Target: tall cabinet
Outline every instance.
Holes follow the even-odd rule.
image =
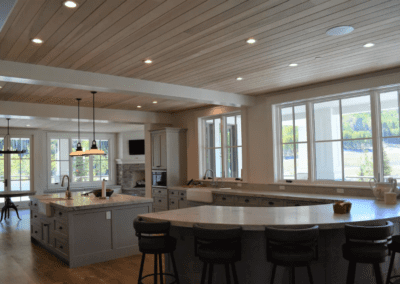
[[[168,198],[168,186],[172,186],[184,184],[187,180],[186,137],[186,129],[168,127],[163,129],[151,131],[152,159],[152,171],[166,171],[167,183],[167,187],[153,186],[152,189],[152,196],[154,199],[154,204],[153,211],[157,212],[160,211],[168,210],[169,201]]]

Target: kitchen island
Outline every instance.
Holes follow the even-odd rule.
[[[106,199],[100,199],[93,195],[84,196],[79,193],[73,193],[71,200],[65,199],[63,194],[54,194],[34,196],[30,197],[31,229],[31,241],[43,247],[69,265],[71,268],[128,256],[139,253],[137,239],[133,227],[133,220],[140,214],[152,212],[153,199],[126,195],[116,194]]]
[[[171,221],[171,235],[178,239],[177,249],[175,254],[181,283],[185,284],[200,283],[202,263],[194,256],[194,240],[191,227],[196,223],[211,224],[238,225],[243,227],[242,244],[242,260],[236,264],[240,283],[268,283],[271,275],[272,265],[266,261],[266,239],[264,235],[265,226],[283,226],[288,227],[298,225],[319,225],[320,230],[318,259],[311,266],[315,283],[325,284],[346,283],[348,263],[342,256],[341,246],[345,241],[344,228],[345,224],[364,224],[369,223],[380,224],[388,219],[395,224],[395,234],[399,234],[400,205],[387,205],[383,202],[368,198],[362,198],[342,196],[332,196],[322,195],[318,197],[325,200],[344,200],[352,202],[352,208],[350,214],[334,214],[332,204],[293,207],[249,207],[227,206],[204,206],[139,215],[144,218],[150,220]],[[375,283],[372,266],[363,264],[357,264],[356,283]],[[288,268],[278,267],[275,283],[289,283],[289,277]],[[296,283],[309,283],[306,268],[296,268]],[[225,283],[223,266],[215,266],[214,283]],[[307,199],[307,194],[295,194],[285,193],[285,198]],[[282,194],[278,192],[270,192],[261,194],[277,197]],[[399,274],[399,264],[396,260],[393,274]],[[388,270],[388,262],[381,265],[384,275]],[[167,270],[170,265],[167,257]],[[317,196],[309,194],[310,198]],[[257,196],[256,192],[251,194]]]

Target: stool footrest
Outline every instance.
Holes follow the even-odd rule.
[[[391,276],[389,279],[389,282],[385,284],[392,284],[395,282],[392,282],[392,279],[395,278],[400,278],[400,275],[393,275],[395,276]]]
[[[138,279],[138,284],[143,284],[142,280],[148,277],[156,275],[158,276],[162,275],[160,276],[169,276],[174,277],[175,281],[173,282],[168,283],[171,284],[176,284],[177,282],[178,281],[176,276],[172,274],[168,273],[158,273],[154,274],[155,273],[151,274],[145,276],[140,279]]]

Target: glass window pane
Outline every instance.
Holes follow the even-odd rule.
[[[374,177],[373,168],[373,154],[372,139],[367,139],[363,140],[343,141],[344,153],[344,167],[345,181],[351,181],[368,182],[370,178]]]
[[[332,101],[320,103],[314,103],[314,113],[315,135],[315,141],[329,140],[333,140],[340,139],[340,119],[339,102],[338,100]]]
[[[30,159],[21,159],[21,180],[29,180],[30,178]]]
[[[211,170],[215,171],[215,154],[214,149],[207,149],[206,152],[206,169],[213,169]]]
[[[21,148],[22,150],[26,150],[26,153],[20,155],[21,158],[24,159],[30,159],[30,153],[31,149],[30,148],[30,139],[28,138],[21,138]]]
[[[398,136],[400,135],[399,126],[399,108],[398,95],[397,91],[393,91],[395,92],[380,93],[381,112],[381,116],[382,136],[385,137]]]
[[[59,139],[51,139],[51,160],[60,160],[60,146]]]
[[[241,147],[237,147],[233,148],[227,148],[227,156],[226,154],[227,161],[226,163],[227,167],[226,172],[226,176],[224,177],[236,178],[240,177],[242,166]]]
[[[296,179],[303,180],[307,180],[308,178],[308,153],[307,144],[305,143],[298,143],[300,144],[296,144],[296,171],[297,169],[296,175]]]
[[[25,180],[21,181],[21,190],[24,191],[30,191],[30,180]],[[22,199],[21,201],[23,201]]]
[[[217,119],[213,120],[215,121],[214,138],[215,136],[215,145],[212,147],[221,147],[221,119]]]
[[[215,165],[215,169],[214,174],[215,172],[215,177],[222,177],[222,153],[221,149],[215,149],[215,159],[216,157]]]
[[[72,159],[73,163],[72,168],[73,173],[72,174],[73,178],[72,181],[75,182],[85,182],[89,181],[89,157],[81,157],[77,156],[79,157],[73,157]]]
[[[214,122],[211,118],[211,120],[206,120],[205,123],[206,138],[205,145],[208,148],[213,147],[214,143]]]
[[[383,139],[383,156],[384,174],[384,178],[392,177],[398,179],[399,182],[400,178],[400,138],[387,138]]]
[[[14,150],[21,150],[22,146],[21,148],[21,139],[19,138],[11,138],[11,149]]]
[[[371,117],[371,109],[370,96],[361,96],[359,97],[351,98],[342,100],[342,123],[343,139],[372,138]]]
[[[68,139],[60,139],[60,159],[63,160],[69,160],[69,155],[70,153],[68,143]]]
[[[100,156],[94,156],[93,159],[93,180],[96,181],[100,181],[101,179],[101,160]]]
[[[286,179],[294,179],[294,145],[292,144],[284,144],[283,146],[282,144],[283,162],[283,178]]]
[[[21,170],[20,159],[11,159],[11,180],[20,180]],[[18,155],[14,155],[12,156],[16,156]]]
[[[290,108],[283,108],[281,109],[282,127],[282,143],[290,143],[294,142],[293,139],[293,118],[292,107],[288,107]]]
[[[298,106],[294,107],[295,117],[295,136],[296,142],[306,142],[307,140],[307,132],[306,113],[306,107],[307,106],[303,105],[302,106]]]
[[[237,115],[236,117],[237,129],[237,144],[238,146],[242,146],[242,136],[241,125],[242,127],[241,122],[241,115]]]
[[[317,180],[327,180],[342,181],[342,155],[341,157],[342,150],[342,145],[340,141],[336,142],[324,142],[316,143],[316,170]]]
[[[11,181],[11,191],[20,191],[21,189],[21,184],[20,180],[13,180],[15,181]]]
[[[227,117],[226,120],[226,135],[227,145],[228,147],[237,145],[237,138],[238,136],[237,131],[237,127],[235,119],[235,116],[231,116],[233,117]]]
[[[60,162],[56,161],[52,161],[51,164],[51,183],[60,183]]]

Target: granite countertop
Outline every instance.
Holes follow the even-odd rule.
[[[242,226],[244,230],[255,231],[264,230],[265,226],[317,225],[322,229],[332,229],[343,228],[346,223],[355,223],[362,224],[366,222],[388,220],[395,222],[400,222],[400,202],[396,205],[387,205],[382,201],[375,200],[374,198],[349,196],[321,195],[317,197],[315,195],[300,193],[266,192],[263,194],[256,192],[255,196],[261,196],[294,199],[339,200],[351,201],[352,205],[350,214],[334,214],[332,204],[291,207],[240,207],[218,206],[202,206],[140,215],[146,219],[170,221],[173,226],[186,227],[192,227],[194,223],[237,225]],[[245,190],[241,193],[247,196],[251,195],[251,191]],[[221,192],[216,189],[212,192]],[[234,191],[240,193],[240,189]],[[231,195],[233,191],[234,190],[230,190]]]
[[[72,193],[72,200],[65,199],[65,194],[58,193],[56,194],[49,194],[32,196],[29,198],[37,200],[41,203],[50,204],[55,207],[62,208],[63,210],[70,211],[108,207],[123,205],[128,205],[144,203],[153,203],[153,198],[148,198],[133,196],[121,194],[114,194],[110,197],[106,199],[101,199],[94,196],[95,195],[84,196],[79,193]]]

